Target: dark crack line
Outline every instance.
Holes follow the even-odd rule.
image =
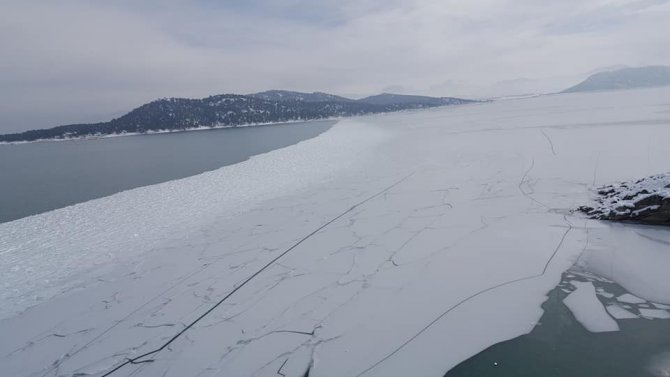
[[[284,373],[282,373],[283,366],[284,367],[288,361],[288,358],[284,360],[284,361],[279,368],[276,373],[277,374],[283,377],[287,377],[286,376]]]
[[[316,331],[316,328],[310,332],[301,331],[289,330],[279,330],[273,331],[270,333],[289,333],[303,335],[314,336]],[[321,326],[317,326],[318,329]]]
[[[116,320],[113,325],[110,326],[73,352],[66,357],[58,361],[58,364],[53,366],[46,371],[41,377],[45,377],[63,362],[84,350],[110,332],[119,325],[135,314],[139,312],[153,302],[162,297],[168,292],[190,278],[196,275],[208,267],[209,265],[198,268],[179,279],[173,284],[136,308],[119,320]]]
[[[499,284],[479,291],[463,299],[445,311],[425,326],[418,332],[404,342],[390,353],[371,366],[356,375],[356,377],[359,377],[367,373],[392,357],[417,338],[452,311],[468,301],[480,295],[496,289],[522,281],[534,279],[543,276],[546,272],[550,264],[562,246],[569,232],[572,230],[573,226],[568,221],[568,227],[552,254],[545,264],[541,273],[504,282]]]
[[[556,151],[555,153],[554,145],[552,140],[546,133],[543,129],[540,129],[540,131],[544,136],[550,145],[551,149],[553,155],[556,156]]]
[[[519,181],[518,187],[519,191],[527,198],[532,201],[548,209],[550,208],[550,207],[534,198],[534,197],[525,191],[522,187],[524,183],[526,183],[528,176],[534,167],[535,163],[535,162],[534,158],[531,163],[531,165],[528,170],[526,170],[520,182]]]
[[[301,239],[276,257],[271,260],[241,283],[215,304],[209,309],[194,320],[158,348],[127,360],[113,368],[101,376],[106,377],[127,365],[138,363],[140,359],[153,355],[163,350],[201,320],[208,315],[244,286],[263,272],[273,265],[280,259],[304,242],[328,226],[364,204],[384,194],[400,184],[416,173],[412,172],[389,186],[357,203],[348,209],[319,227]]]
[[[138,327],[150,329],[158,328],[163,327],[173,327],[176,325],[172,323],[161,324],[155,325],[145,325],[141,323],[139,323],[132,327]]]
[[[129,364],[137,365],[140,364],[151,363],[155,361],[151,359],[141,361],[137,361],[134,359],[126,358],[128,359],[126,359]]]

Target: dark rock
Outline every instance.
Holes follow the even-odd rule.
[[[595,207],[587,206],[582,206],[577,209],[592,219],[635,222],[658,225],[670,225],[670,196],[668,192],[670,175],[658,175],[631,182],[625,182],[619,185],[610,185],[599,188],[596,193],[600,196],[596,199],[599,205]]]

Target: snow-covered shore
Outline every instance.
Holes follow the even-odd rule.
[[[636,91],[548,96],[343,120],[319,137],[202,175],[139,189],[0,225],[1,310],[0,369],[12,376],[101,375],[124,363],[112,376],[215,376],[299,376],[309,368],[311,376],[439,376],[458,363],[493,344],[529,332],[539,320],[546,295],[574,263],[604,274],[609,250],[618,246],[614,261],[622,267],[609,271],[607,276],[642,298],[667,305],[670,282],[664,273],[636,283],[635,277],[656,259],[668,257],[661,246],[667,234],[607,224],[572,214],[570,210],[589,201],[589,188],[666,171],[670,160],[666,148],[670,88]],[[639,264],[626,250],[656,244]],[[161,350],[131,363],[126,360],[157,349]]]

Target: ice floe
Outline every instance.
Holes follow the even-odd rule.
[[[656,309],[640,308],[639,310],[642,316],[649,318],[658,319],[670,319],[670,312],[666,311],[667,310]]]
[[[646,303],[646,300],[640,298],[633,295],[629,293],[626,293],[616,298],[620,302],[632,304],[639,304]]]
[[[618,319],[634,319],[639,318],[638,316],[625,309],[621,306],[614,304],[610,304],[606,306],[607,313],[608,312],[613,318]]]
[[[571,293],[563,301],[565,305],[569,308],[577,320],[588,330],[592,332],[599,332],[618,331],[619,328],[615,320],[610,317],[604,307],[598,300],[596,296],[595,288],[591,282],[579,282],[575,281],[571,283],[576,286],[576,290]]]

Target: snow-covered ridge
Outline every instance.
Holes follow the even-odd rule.
[[[596,219],[619,220],[627,220],[658,224],[670,224],[670,173],[666,173],[648,177],[635,181],[630,181],[615,185],[609,185],[599,188],[597,192],[599,196],[597,200],[598,205],[594,208],[590,207],[580,207],[581,211]]]

